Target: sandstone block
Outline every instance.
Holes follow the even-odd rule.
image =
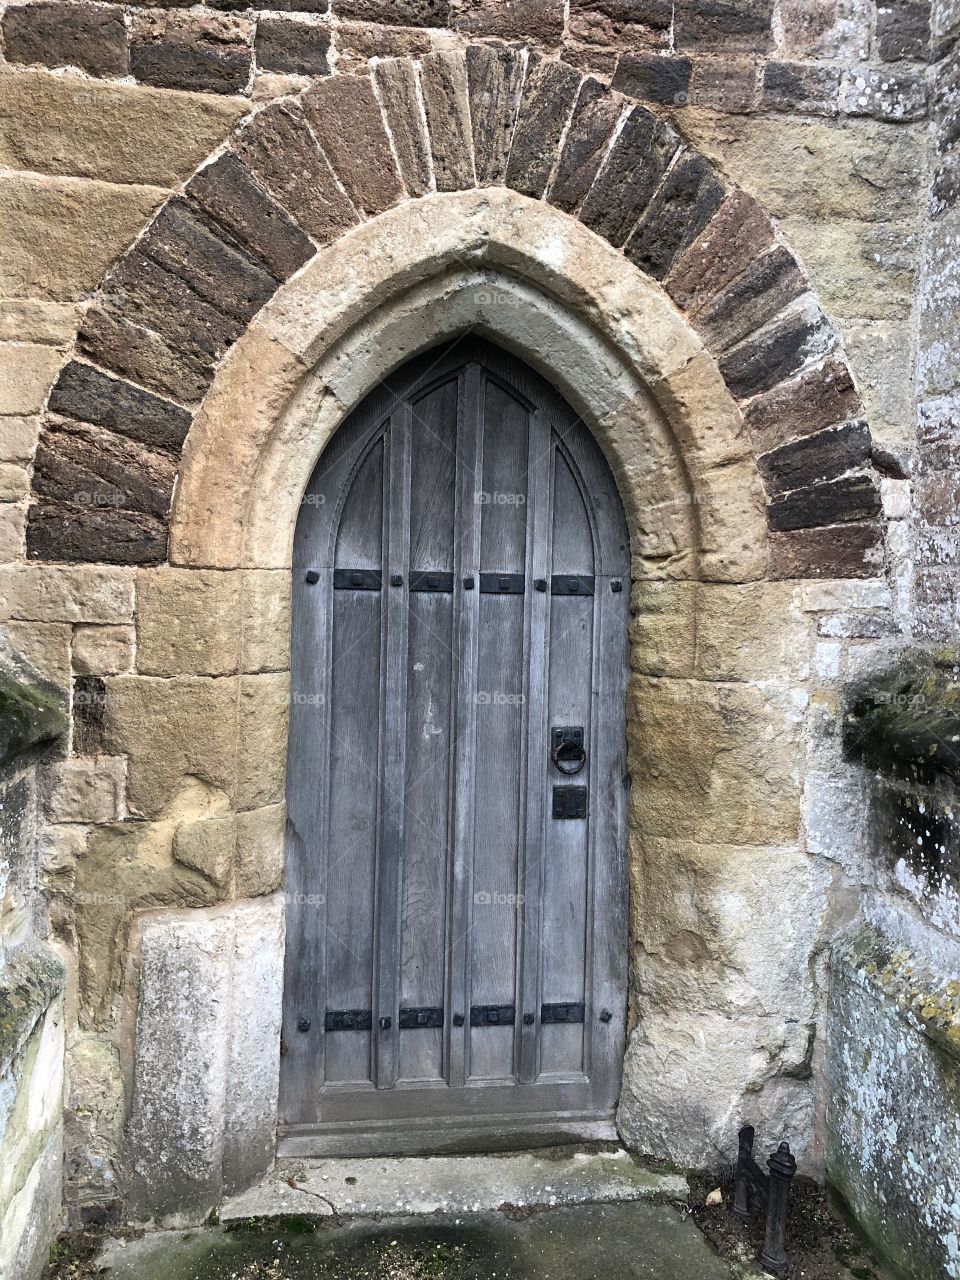
[[[780,532],[850,522],[860,522],[878,516],[881,511],[879,488],[871,475],[857,474],[822,483],[805,486],[782,496],[775,497],[768,505],[768,518],[772,529]]]
[[[476,177],[478,185],[503,185],[516,121],[525,69],[520,56],[511,49],[487,45],[470,45],[467,50],[467,70]]]
[[[782,0],[780,13],[785,53],[800,59],[834,59],[848,61],[858,58],[869,48],[872,15],[868,7],[855,0]]]
[[[773,322],[755,335],[749,337],[731,349],[719,362],[722,375],[733,394],[741,398],[746,398],[770,389],[796,372],[807,362],[824,354],[833,342],[833,332],[816,303],[810,301]]]
[[[155,17],[143,15],[134,23],[130,40],[130,68],[135,78],[143,83],[166,89],[193,90],[224,94],[243,93],[249,80],[252,63],[249,21],[214,16],[195,17],[191,15],[168,14]]]
[[[715,681],[777,681],[786,684],[804,681],[809,677],[815,638],[813,621],[803,612],[800,590],[791,583],[757,583],[738,585],[700,583],[696,593],[696,654],[693,674],[700,679]]]
[[[761,456],[758,460],[758,465],[769,494],[776,494],[833,479],[844,473],[869,464],[871,439],[868,425],[862,419],[810,435]]]
[[[24,343],[33,343],[64,347],[72,341],[80,315],[80,309],[75,305],[34,299],[4,299],[0,316],[0,342],[13,341]],[[0,80],[0,92],[5,81]]]
[[[789,533],[773,533],[770,538],[770,576],[774,578],[873,578],[883,571],[884,558],[882,526],[874,521],[849,523],[827,528],[800,529]]]
[[[724,187],[708,162],[697,154],[688,152],[675,163],[654,195],[624,247],[624,255],[643,271],[659,280],[665,276],[676,257],[704,228],[724,197]]]
[[[137,632],[137,668],[143,674],[161,676],[186,675],[225,675],[237,672],[240,660],[240,602],[241,582],[240,573],[179,569],[143,572],[138,581]]]
[[[5,461],[28,461],[32,456],[38,439],[40,419],[36,416],[16,416],[4,417],[0,425],[0,457]]]
[[[26,514],[25,507],[11,504],[3,504],[0,508],[0,564],[12,563],[24,559]]]
[[[450,0],[335,0],[334,9],[336,16],[371,23],[389,23],[414,26],[443,27],[448,25]]]
[[[261,111],[239,137],[235,145],[238,152],[256,176],[292,215],[308,234],[323,244],[332,239],[358,220],[355,211],[336,183],[330,166],[320,150],[298,104],[278,103]]]
[[[582,77],[579,72],[559,62],[544,59],[530,62],[524,84],[518,118],[510,151],[506,177],[507,185],[533,198],[542,198],[556,162],[561,138],[571,114]]]
[[[863,67],[859,70],[845,72],[841,95],[841,108],[847,114],[853,116],[870,116],[878,120],[909,121],[923,119],[927,113],[928,92],[924,77],[913,73],[889,74]]]
[[[178,452],[189,428],[191,417],[188,411],[127,383],[108,377],[89,365],[74,361],[65,367],[50,396],[49,407],[53,412],[115,431],[149,447]]]
[[[0,414],[25,415],[38,412],[42,408],[63,358],[56,350],[46,346],[16,343],[1,343],[0,348]]]
[[[874,319],[911,316],[915,302],[918,243],[915,227],[911,224],[888,224],[850,220],[837,221],[827,226],[805,218],[783,219],[783,230],[810,273],[823,306],[834,316],[866,316]]]
[[[121,1148],[124,1118],[124,1088],[120,1059],[116,1045],[106,1039],[85,1035],[74,1040],[68,1049],[65,1106],[66,1139],[71,1154],[66,1166],[69,1189],[73,1200],[82,1204],[102,1205],[117,1201],[122,1196],[121,1175]]]
[[[303,97],[303,106],[306,116],[326,155],[359,211],[366,216],[374,216],[397,202],[402,196],[402,185],[370,79],[366,76],[342,77],[319,83]]]
[[[196,331],[208,336],[190,312],[166,312],[164,326],[171,336],[164,336],[131,320],[128,316],[148,309],[137,304],[134,292],[119,288],[115,277],[102,297],[88,309],[78,335],[78,351],[102,368],[166,397],[174,397],[187,404],[196,404],[202,397],[213,376],[214,354],[197,352]],[[174,330],[184,333],[192,321],[192,330],[180,340],[172,336]],[[192,311],[204,305],[196,298]]]
[[[406,59],[387,59],[376,66],[373,73],[400,167],[401,174],[408,193],[417,198],[430,190],[430,153],[424,118],[420,107],[417,89],[417,74],[413,63]]]
[[[836,116],[838,109],[841,73],[838,68],[815,66],[805,64],[771,61],[764,66],[760,108],[775,111],[796,112],[807,115]]]
[[[45,502],[30,506],[27,522],[27,554],[31,559],[80,563],[98,562],[116,565],[161,564],[166,557],[167,541],[166,522],[148,514],[111,508],[80,508]]]
[[[745,411],[745,418],[758,452],[765,452],[795,437],[809,434],[856,416],[861,407],[851,374],[845,363],[831,357],[819,365],[751,400]]]
[[[26,470],[23,466],[10,462],[1,462],[0,467],[0,503],[6,504],[20,501],[26,497],[30,488],[30,479]]]
[[[173,837],[173,855],[176,861],[199,872],[220,888],[226,885],[233,869],[236,840],[236,820],[232,815],[224,818],[209,818],[180,823]]]
[[[688,96],[691,105],[725,113],[751,113],[755,111],[759,101],[759,90],[756,60],[748,57],[738,57],[698,56],[693,63]]]
[[[282,884],[284,852],[285,805],[278,804],[237,814],[235,880],[235,892],[238,897],[258,897],[275,892]]]
[[[636,99],[672,106],[685,104],[688,99],[692,66],[692,59],[683,57],[665,57],[655,54],[630,52],[620,57],[612,84],[612,88]]]
[[[44,772],[41,784],[47,813],[51,822],[80,823],[109,823],[121,815],[125,774],[125,762],[120,757],[99,757],[95,759],[69,759],[48,767]]]
[[[74,670],[81,674],[110,675],[126,673],[131,669],[133,661],[134,631],[133,626],[79,625],[73,631],[72,662]]]
[[[672,127],[655,119],[645,108],[637,106],[629,115],[581,207],[580,220],[617,247],[622,245],[647,204],[680,143],[680,139]]]
[[[695,325],[713,352],[725,350],[769,322],[806,291],[806,282],[793,255],[777,245],[772,251],[753,260],[744,271],[696,313]]]
[[[930,41],[931,6],[927,0],[890,0],[878,9],[876,34],[879,56],[883,61],[897,61],[902,59],[925,60],[930,56]]]
[[[255,51],[258,68],[269,71],[316,76],[329,75],[331,70],[329,56],[331,38],[329,27],[297,19],[261,17],[257,24]]]
[[[769,219],[755,202],[743,192],[735,191],[723,202],[706,227],[677,259],[663,283],[678,306],[686,310],[695,311],[738,276],[772,244],[773,234]]]
[[[8,7],[3,17],[2,24],[5,57],[12,63],[40,64],[50,67],[78,67],[94,76],[126,75],[128,61],[126,31],[121,12],[104,7],[83,3],[66,6],[59,3],[42,2]]]
[[[7,173],[0,177],[0,216],[6,229],[0,249],[0,292],[10,296],[33,296],[63,300],[79,299],[97,285],[110,264],[126,248],[167,193],[157,187],[112,184],[93,181]]]
[[[238,810],[254,809],[282,803],[284,797],[290,680],[288,672],[241,676],[239,686],[237,772],[234,802]]]
[[[467,189],[475,185],[466,67],[463,55],[453,51],[437,51],[424,58],[421,65],[421,84],[437,191],[455,191]]]
[[[70,625],[66,623],[10,622],[4,627],[12,647],[43,676],[65,690],[69,689],[71,680],[70,657]]]
[[[103,728],[105,715],[106,691],[103,678],[95,675],[75,675],[72,686],[72,733],[71,746],[74,756],[99,755],[103,745]]]
[[[50,419],[42,432],[34,463],[33,488],[35,494],[52,502],[83,507],[125,509],[164,518],[168,513],[176,475],[175,461],[166,451],[152,450],[113,432],[78,422]]]
[[[242,636],[241,669],[248,673],[283,671],[289,669],[291,620],[290,610],[291,576],[287,571],[249,570],[242,573],[242,596],[241,600]]]
[[[631,601],[630,656],[632,669],[639,674],[653,676],[689,677],[693,675],[696,622],[696,584],[686,582],[652,581],[634,583]]]
[[[703,352],[655,384],[657,399],[666,413],[697,476],[703,469],[721,466],[749,455],[749,445],[742,417],[730,398],[711,358]]]
[[[565,11],[563,0],[451,0],[451,13],[450,24],[456,29],[477,36],[494,36],[504,39],[518,40],[533,37],[539,42],[549,45],[558,44],[563,36]]]
[[[433,40],[430,32],[421,28],[398,26],[371,25],[366,23],[342,20],[337,23],[337,74],[368,70],[370,59],[419,58],[431,51]]]
[[[679,0],[675,19],[675,44],[681,52],[721,51],[725,53],[748,52],[765,52],[774,43],[771,28],[773,7],[769,0],[725,0],[706,6],[693,0]]]
[[[110,624],[128,623],[132,620],[134,603],[134,581],[131,573],[126,570],[92,565],[72,568],[19,565],[0,568],[0,600],[4,601],[5,615],[11,619],[28,621]]]
[[[278,280],[286,280],[315,252],[310,241],[288,215],[259,185],[239,158],[233,152],[227,152],[196,175],[187,186],[187,195],[267,266],[267,270]]]
[[[244,100],[185,93],[173,95],[142,86],[99,83],[88,79],[29,72],[0,79],[0,161],[7,167],[97,179],[115,183],[137,183],[171,188],[181,183],[222,140],[250,105]],[[62,14],[63,5],[50,5]]]
[[[604,84],[590,77],[580,88],[548,197],[551,203],[568,212],[574,212],[580,205],[596,176],[607,150],[610,139],[622,113],[625,102],[618,94],[608,92]]]

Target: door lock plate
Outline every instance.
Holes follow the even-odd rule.
[[[583,786],[553,786],[553,794],[552,815],[554,819],[585,819],[587,815],[587,788]]]

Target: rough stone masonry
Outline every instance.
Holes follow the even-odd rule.
[[[359,374],[408,340],[424,345],[473,317],[520,346],[535,332],[542,361],[591,385],[590,418],[620,484],[634,542],[630,697],[631,1021],[618,1124],[632,1150],[700,1168],[728,1159],[745,1119],[771,1144],[787,1136],[807,1170],[836,1184],[889,1257],[909,1274],[960,1276],[957,1083],[960,910],[953,768],[923,773],[849,749],[851,695],[934,715],[949,743],[942,703],[911,675],[919,651],[955,677],[960,377],[957,5],[944,0],[283,0],[264,10],[233,0],[196,5],[37,0],[0,5],[0,614],[10,669],[67,711],[56,742],[25,742],[2,782],[5,844],[0,856],[0,1268],[33,1277],[56,1225],[142,1220],[197,1221],[273,1159],[282,950],[284,772],[289,676],[289,553],[299,476],[358,398]],[[7,1007],[30,1008],[7,1036]],[[477,300],[503,290],[510,308]]]

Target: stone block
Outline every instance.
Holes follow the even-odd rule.
[[[935,219],[927,235],[925,249],[925,279],[921,290],[919,311],[920,317],[919,346],[917,361],[917,382],[919,396],[926,398],[955,391],[960,379],[956,347],[951,338],[960,319],[960,255],[956,252],[960,239],[960,215],[954,210]]]
[[[331,41],[330,28],[308,20],[265,16],[258,20],[254,47],[258,68],[263,70],[312,76],[327,76],[331,70],[329,54]]]
[[[636,678],[630,694],[628,726],[632,773],[636,782],[632,800],[636,829],[644,835],[728,843],[765,845],[797,843],[800,817],[800,747],[803,700],[794,691],[768,686]]]
[[[149,447],[178,453],[191,423],[191,415],[187,410],[122,381],[107,376],[91,366],[73,360],[63,370],[50,395],[49,409],[63,416],[107,428]]]
[[[26,621],[113,624],[128,623],[132,620],[134,604],[134,583],[131,571],[100,566],[56,567],[19,565],[0,568],[0,595],[7,618]]]
[[[360,213],[368,217],[377,215],[401,199],[403,188],[370,79],[364,75],[323,81],[310,90],[302,100],[305,114],[327,157]]]
[[[0,564],[7,564],[24,559],[25,545],[26,510],[22,505],[2,504],[0,508]]]
[[[813,623],[802,609],[799,588],[788,583],[753,583],[734,585],[701,583],[696,591],[696,635],[694,675],[699,679],[714,681],[773,681],[787,685],[805,681],[809,676],[815,638]]]
[[[695,153],[687,152],[673,165],[647,207],[624,247],[624,255],[643,271],[660,281],[666,275],[675,259],[702,231],[723,200],[724,188],[709,162]]]
[[[68,420],[49,419],[42,433],[34,461],[33,490],[36,495],[53,502],[82,507],[120,508],[165,517],[169,510],[176,474],[175,460],[165,451],[149,449],[111,431]]]
[[[559,44],[564,32],[565,10],[564,0],[451,0],[450,25],[455,29],[476,36],[493,36],[508,40],[523,40],[533,38],[538,42],[551,46]]]
[[[846,364],[834,358],[829,358],[821,364],[751,400],[745,411],[745,419],[758,452],[765,452],[799,436],[808,435],[856,416],[862,408],[850,371]]]
[[[123,1194],[121,1151],[124,1117],[124,1090],[121,1063],[116,1045],[105,1039],[93,1036],[81,1036],[72,1041],[67,1056],[67,1077],[65,1100],[65,1135],[70,1154],[66,1169],[67,1191],[73,1206],[102,1208],[120,1200]]]
[[[930,56],[931,10],[930,0],[886,0],[882,6],[878,6],[876,33],[877,50],[882,61],[925,60]]]
[[[1,462],[0,467],[0,504],[14,503],[22,500],[28,495],[30,488],[30,478],[27,471],[24,467],[12,462]]]
[[[723,351],[771,321],[806,291],[806,281],[793,255],[779,245],[771,251],[753,260],[742,273],[697,311],[695,323],[711,351]]]
[[[304,118],[302,109],[297,103],[281,102],[264,109],[239,136],[234,147],[256,176],[315,240],[324,243],[334,239],[357,220],[356,212],[337,184],[332,171]]]
[[[519,54],[508,48],[489,45],[470,45],[467,50],[466,56],[476,178],[478,185],[503,185],[516,121],[524,75],[524,64]]]
[[[249,107],[248,101],[188,93],[174,95],[142,86],[98,83],[89,79],[29,72],[0,78],[0,163],[7,167],[33,170],[42,173],[92,178],[114,183],[136,183],[171,188],[179,185],[226,136]],[[62,14],[64,5],[50,5]]]
[[[80,564],[94,562],[123,566],[161,564],[167,555],[167,527],[165,521],[145,513],[125,511],[113,508],[81,508],[44,501],[29,507],[26,540],[28,557],[32,559]]]
[[[711,298],[748,268],[773,242],[773,232],[769,219],[755,201],[741,191],[735,191],[723,202],[706,227],[679,256],[664,281],[664,287],[681,309],[697,312]]]
[[[801,59],[834,59],[848,62],[864,55],[869,49],[872,14],[869,7],[860,0],[781,0],[780,13],[785,51],[789,56]]]
[[[770,0],[719,0],[709,5],[693,0],[681,0],[676,9],[674,38],[677,49],[684,53],[717,51],[728,53],[767,51],[773,45],[772,24],[773,5]]]
[[[834,221],[828,225],[805,218],[785,218],[782,223],[783,230],[808,271],[823,305],[832,316],[864,316],[874,319],[893,317],[911,317],[915,303],[919,238],[913,224],[889,224],[851,220]]]
[[[883,571],[884,563],[883,527],[876,521],[862,521],[825,528],[800,529],[789,533],[773,533],[770,538],[770,576],[774,578],[873,578]]]
[[[618,61],[612,87],[630,97],[669,106],[685,105],[688,100],[691,72],[693,64],[690,58],[664,56],[651,53],[625,53]]]
[[[11,622],[4,626],[12,647],[43,676],[64,690],[69,689],[71,677],[70,650],[71,627],[69,623],[57,622]]]
[[[237,810],[254,809],[281,803],[284,798],[290,679],[286,672],[242,676],[239,683],[237,774],[234,800]]]
[[[389,23],[401,25],[432,27],[447,27],[450,14],[450,0],[335,0],[334,13],[339,18],[349,18],[368,23]]]
[[[645,108],[638,106],[630,112],[581,207],[580,220],[616,247],[621,246],[650,200],[667,167],[680,145],[680,138],[671,126],[656,119]]]
[[[237,837],[236,819],[232,815],[222,818],[208,818],[180,823],[176,829],[173,840],[173,856],[176,861],[199,872],[219,887],[224,887],[229,881],[233,868]]]
[[[897,75],[876,71],[867,67],[845,72],[841,95],[841,108],[849,116],[870,116],[878,120],[911,121],[922,119],[926,116],[928,95],[926,83],[922,75],[907,72]]]
[[[0,458],[6,461],[26,461],[31,459],[38,439],[40,420],[38,416],[15,415],[6,417],[0,423]]]
[[[103,678],[95,675],[76,675],[72,683],[71,721],[72,725],[71,750],[75,756],[99,755],[103,745],[103,729],[106,706],[106,691]]]
[[[241,607],[242,630],[241,653],[241,669],[247,673],[289,670],[291,637],[291,575],[285,570],[250,570],[242,572]]]
[[[370,68],[371,60],[398,58],[419,58],[430,52],[433,45],[432,33],[421,28],[398,26],[371,25],[366,23],[340,20],[337,24],[337,73],[376,70],[376,60]]]
[[[0,348],[0,415],[28,415],[37,412],[42,408],[62,361],[60,353],[48,346],[16,343],[1,343]]]
[[[580,73],[560,62],[544,59],[531,59],[524,83],[518,118],[509,155],[506,177],[506,184],[525,195],[538,199],[543,196],[557,160],[561,138],[566,128],[582,77]]]
[[[191,778],[224,792],[231,790],[235,773],[238,692],[236,678],[178,677],[171,679],[137,676],[108,677],[105,734],[106,750],[126,753],[129,758],[127,798],[131,812],[150,819],[163,814]]]
[[[309,259],[314,251],[312,244],[290,217],[260,186],[240,159],[233,152],[227,152],[198,173],[187,186],[187,195],[261,261],[276,279],[285,280]]]
[[[170,568],[160,571],[148,571],[139,575],[137,609],[137,669],[142,674],[157,676],[192,675],[229,675],[239,670],[241,637],[240,615],[241,573]]]
[[[752,58],[742,56],[730,58],[708,56],[697,58],[693,63],[688,97],[691,105],[727,113],[752,113],[758,105],[760,89],[757,62]]]
[[[841,74],[840,68],[817,66],[800,63],[770,61],[764,66],[760,105],[762,109],[785,112],[795,112],[807,115],[837,116]]]
[[[10,341],[42,344],[64,348],[72,342],[81,313],[77,305],[25,298],[17,299],[4,299],[0,320],[0,342]]]
[[[234,890],[237,897],[246,898],[260,897],[274,892],[281,888],[284,860],[285,805],[277,804],[237,814],[236,822],[236,854]]]
[[[51,822],[82,823],[108,823],[118,818],[122,811],[125,774],[125,762],[119,757],[99,757],[95,759],[69,759],[50,766],[44,770],[41,783],[46,812]]]
[[[161,88],[228,94],[242,93],[247,87],[252,68],[251,25],[248,20],[222,17],[218,15],[166,14],[137,14],[130,35],[130,69],[137,81]]]
[[[722,466],[749,456],[749,445],[741,415],[731,402],[711,356],[700,352],[685,364],[655,384],[657,399],[669,420],[698,477],[704,469]]]
[[[630,658],[632,670],[641,675],[656,676],[689,677],[693,675],[696,625],[696,584],[687,582],[634,582],[631,599]]]
[[[768,493],[777,494],[834,479],[846,472],[869,465],[871,442],[869,428],[865,421],[859,420],[809,435],[761,456],[757,462]]]
[[[133,626],[79,625],[73,630],[72,659],[73,669],[80,674],[107,675],[122,674],[132,670],[134,646],[134,630]]]
[[[876,480],[871,475],[858,474],[827,482],[805,486],[782,496],[775,497],[768,506],[768,518],[772,529],[781,532],[851,522],[868,521],[882,512],[879,491]]]
[[[624,108],[624,102],[620,95],[609,93],[603,83],[591,77],[584,81],[579,91],[548,196],[550,203],[568,212],[576,212],[596,177]]]
[[[472,136],[465,59],[460,52],[442,50],[426,55],[421,64],[421,86],[437,191],[459,191],[475,186],[472,150]]]
[[[431,187],[431,169],[430,152],[424,118],[419,102],[417,73],[413,63],[406,59],[387,59],[375,66],[373,73],[379,96],[390,131],[404,184],[409,194],[414,197],[426,194]]]
[[[96,77],[121,76],[127,74],[128,58],[126,30],[121,12],[108,7],[84,3],[66,5],[43,1],[34,4],[9,6],[3,16],[2,25],[5,58],[12,63],[39,64],[49,67],[77,67]]]
[[[721,373],[733,394],[743,399],[769,390],[795,373],[805,364],[825,354],[834,343],[833,331],[815,302],[809,300],[733,347],[719,362]]]

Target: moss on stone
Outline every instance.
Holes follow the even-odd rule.
[[[64,980],[64,967],[54,954],[39,944],[25,944],[9,953],[6,967],[0,982],[0,1071],[5,1068],[21,1048],[52,1001],[62,989]]]
[[[0,668],[0,770],[4,769],[16,759],[42,743],[53,741],[66,731],[67,719],[63,708],[53,688],[30,682],[11,670]]]
[[[935,652],[916,650],[902,656],[890,671],[850,688],[845,698],[844,741],[846,751],[881,772],[928,782],[940,774],[960,778],[960,651],[952,649]]]

